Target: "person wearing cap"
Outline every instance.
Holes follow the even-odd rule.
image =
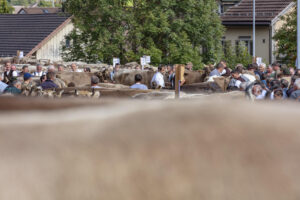
[[[96,76],[92,76],[91,79],[91,88],[98,89],[96,88],[100,88],[102,87],[98,86],[99,82],[100,82],[98,77]]]
[[[35,85],[33,81],[32,80],[32,75],[29,73],[24,73],[23,78],[24,80],[22,84],[21,89],[22,93],[25,91],[31,91],[32,88],[36,86]]]

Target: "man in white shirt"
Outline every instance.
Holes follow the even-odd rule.
[[[78,69],[78,68],[74,62],[72,65],[71,63],[71,68],[72,72],[84,72],[82,70]]]
[[[151,86],[155,88],[156,89],[164,88],[165,86],[164,78],[163,73],[164,73],[164,69],[161,65],[160,67],[159,65],[158,70],[154,75],[151,81]]]
[[[1,77],[2,77],[3,82],[7,84],[9,84],[13,82],[13,81],[17,79],[18,74],[17,71],[12,70],[11,62],[6,62],[5,64],[5,68],[4,72]]]
[[[40,77],[45,74],[42,70],[42,67],[39,63],[36,67],[36,70],[32,75],[36,77]]]

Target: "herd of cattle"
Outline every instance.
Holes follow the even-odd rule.
[[[150,82],[153,76],[156,72],[153,70],[142,70],[122,69],[114,74],[114,83],[110,79],[110,71],[106,67],[96,72],[57,72],[56,75],[61,83],[59,88],[54,90],[43,90],[39,87],[34,87],[29,91],[23,91],[23,95],[28,96],[38,96],[59,98],[64,97],[81,97],[98,98],[101,93],[101,97],[107,97],[111,98],[118,97],[133,97],[139,94],[145,94],[162,92],[169,93],[173,91],[169,90],[150,90],[144,91],[130,89],[130,86],[135,83],[135,74],[141,74],[143,78],[142,83],[151,88]],[[182,88],[182,92],[193,93],[197,93],[209,90],[212,91],[224,91],[222,84],[224,85],[224,79],[221,78],[221,85],[218,81],[211,83],[206,83],[204,80],[207,74],[203,71],[190,71],[186,70],[184,74],[185,84]],[[92,89],[90,86],[91,76],[97,76],[100,81],[99,86],[102,88]],[[39,77],[34,77],[33,80],[39,85]],[[164,81],[168,82],[167,75]]]

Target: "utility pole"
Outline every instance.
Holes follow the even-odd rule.
[[[256,26],[255,28],[256,20],[256,13],[255,0],[253,0],[253,57],[255,61],[256,53],[256,39],[255,35],[256,36],[255,34],[256,30],[255,31]]]
[[[300,69],[300,0],[297,0],[297,69]]]

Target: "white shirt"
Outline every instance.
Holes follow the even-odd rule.
[[[92,90],[94,88],[95,89],[102,88],[99,86],[91,86]]]
[[[157,85],[157,86],[161,86],[163,89],[165,86],[164,77],[160,72],[156,72],[158,73],[155,73],[151,81],[151,86],[154,81]]]
[[[13,71],[12,76],[14,77],[18,77],[18,72],[17,71]],[[4,78],[4,74],[8,75],[9,73],[9,71],[7,71],[3,73],[2,76],[2,81]]]
[[[42,70],[41,72],[35,72],[31,75],[38,77],[40,77],[45,74]]]

